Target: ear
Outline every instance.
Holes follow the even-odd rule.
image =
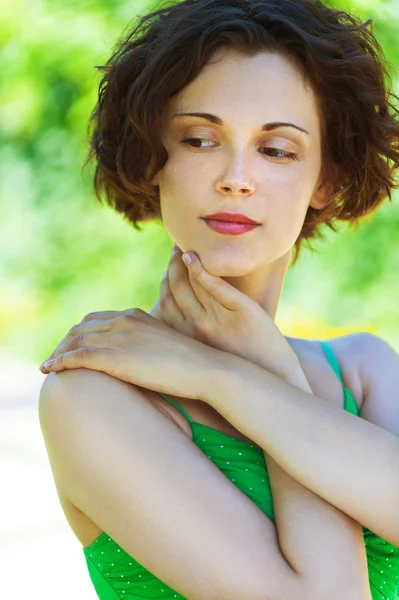
[[[313,194],[311,201],[309,205],[313,208],[320,210],[324,208],[327,204],[334,191],[332,184],[325,183],[321,185],[317,188]]]
[[[329,200],[334,193],[334,186],[330,180],[320,174],[319,179],[313,193],[309,206],[316,209],[320,210],[324,208],[327,204]]]

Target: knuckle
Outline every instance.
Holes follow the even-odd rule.
[[[80,324],[76,324],[70,329],[68,337],[73,337],[77,335],[78,333]]]
[[[81,347],[77,349],[77,357],[80,359],[85,359],[90,353],[93,349],[92,349],[85,347]]]
[[[204,336],[209,337],[214,329],[214,326],[207,320],[202,317],[200,317],[194,320],[194,326],[197,332]]]
[[[122,315],[120,318],[121,322],[127,324],[132,324],[136,322],[137,320],[136,308],[135,310],[134,308],[130,314],[128,314]]]
[[[209,287],[210,294],[212,295],[218,292],[220,288],[220,284],[217,282],[213,282]]]
[[[98,314],[99,315],[102,313],[97,311],[98,312],[92,312],[87,314],[82,320],[82,322],[86,322],[90,320],[92,320],[98,318]]]
[[[160,297],[160,306],[162,310],[168,309],[170,306],[170,295],[168,292]]]
[[[84,334],[80,334],[82,333],[75,335],[71,344],[71,345],[76,346],[80,346],[82,343],[85,337]]]

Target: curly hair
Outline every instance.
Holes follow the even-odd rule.
[[[298,259],[303,242],[324,237],[320,229],[325,224],[336,233],[336,220],[358,223],[360,218],[372,214],[388,195],[391,202],[391,191],[399,186],[393,177],[399,165],[399,109],[393,105],[392,83],[383,49],[367,26],[373,27],[372,18],[363,23],[359,18],[315,0],[172,0],[167,6],[139,17],[134,29],[123,33],[106,65],[97,67],[103,74],[99,86],[98,101],[90,117],[88,128],[90,149],[84,167],[95,157],[94,192],[100,203],[104,192],[106,203],[119,212],[140,231],[138,223],[161,218],[159,187],[149,183],[166,162],[169,155],[160,137],[163,110],[168,100],[191,82],[219,48],[231,48],[250,56],[266,51],[282,54],[292,60],[316,94],[321,122],[322,174],[332,185],[332,193],[323,209],[308,208],[301,232],[296,241],[292,267]]]

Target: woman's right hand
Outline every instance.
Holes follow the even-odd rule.
[[[220,277],[214,276],[205,270],[199,258],[194,254],[194,261],[188,268],[183,263],[181,250],[176,248],[162,283],[160,297],[150,312],[152,316],[184,335],[227,353],[239,356],[285,379],[302,381],[304,376],[296,354],[269,315],[259,304],[235,288]]]

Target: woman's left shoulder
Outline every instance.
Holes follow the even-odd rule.
[[[355,361],[355,365],[362,388],[363,399],[360,416],[366,420],[393,433],[399,437],[399,355],[392,345],[378,335],[365,332],[361,332],[344,336],[341,340],[346,356],[350,356]]]

